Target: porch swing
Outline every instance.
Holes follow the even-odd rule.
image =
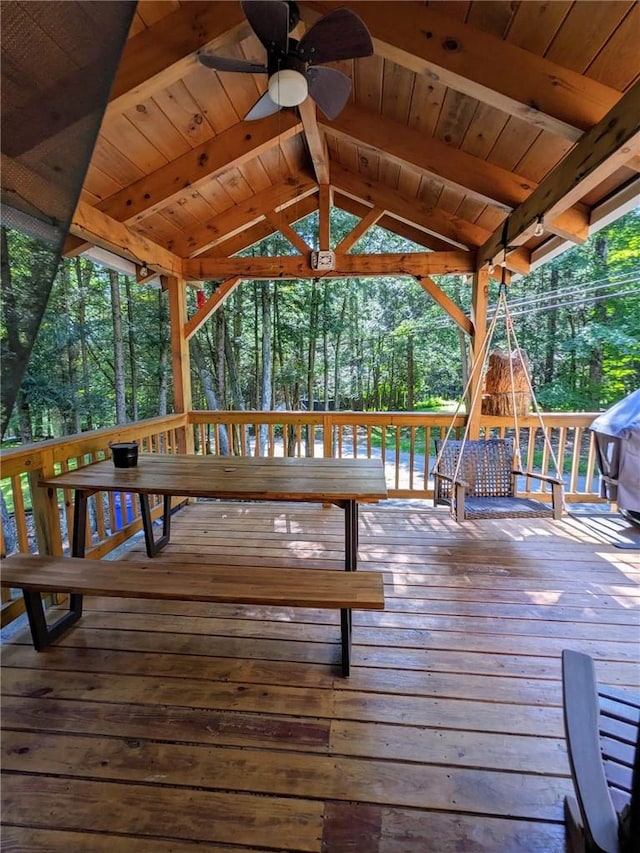
[[[434,506],[446,505],[455,519],[461,522],[470,519],[551,517],[561,519],[563,507],[563,481],[557,460],[543,422],[524,357],[517,340],[506,297],[505,268],[503,264],[500,287],[495,311],[481,347],[473,362],[468,381],[444,440],[435,440],[436,458],[432,472],[434,480]],[[469,417],[461,440],[450,438],[458,413],[478,370],[483,367],[501,310],[504,312],[505,321],[512,411],[514,420],[515,444],[512,438],[469,439]],[[545,443],[556,470],[556,477],[523,470],[519,444],[519,429],[514,370],[514,354],[519,358],[528,390],[538,418]],[[551,504],[538,500],[519,496],[517,491],[518,477],[541,481],[551,486]],[[470,410],[474,411],[482,383],[477,382]]]

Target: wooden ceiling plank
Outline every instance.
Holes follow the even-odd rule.
[[[107,117],[114,112],[122,112],[149,98],[156,92],[180,80],[197,61],[196,52],[207,44],[214,52],[224,45],[233,43],[241,33],[249,33],[249,27],[239,3],[223,3],[195,2],[191,1],[173,13],[162,18],[158,22],[129,39],[125,46],[107,109]]]
[[[382,3],[368,2],[348,3],[363,20],[372,36],[376,53],[422,75],[430,76],[446,86],[484,102],[546,130],[574,141],[586,130],[595,125],[620,97],[620,92],[472,26],[456,21],[432,6],[428,8],[414,3]],[[331,8],[328,3],[310,0],[304,4],[320,14]]]
[[[182,277],[182,259],[159,245],[136,233],[126,225],[115,220],[99,210],[80,201],[71,221],[70,233],[92,244],[109,250],[132,261],[142,263],[160,273],[172,276]]]
[[[316,106],[309,97],[298,107],[304,130],[304,134],[318,184],[329,184],[329,157],[323,131],[319,127],[317,119]]]
[[[209,221],[176,239],[171,246],[171,250],[181,257],[192,257],[254,225],[269,212],[274,211],[278,213],[285,208],[296,203],[318,190],[314,180],[303,172],[291,176],[283,183],[262,191],[216,216]]]
[[[232,277],[222,282],[205,302],[204,305],[183,325],[185,339],[188,341],[201,327],[206,321],[228,297],[243,280],[238,277]]]
[[[298,251],[301,255],[306,256],[311,252],[311,248],[295,230],[286,222],[282,216],[274,211],[271,211],[265,214],[265,218],[269,221],[276,231],[279,231]]]
[[[352,105],[345,108],[340,115],[330,125],[333,133],[357,140],[359,144],[384,151],[384,155],[425,174],[436,175],[452,188],[507,211],[522,203],[536,187],[536,183],[439,141],[426,138],[418,132]],[[571,233],[573,217],[565,217],[564,210],[558,217],[558,227],[565,233]],[[581,234],[576,234],[576,240],[581,240]]]
[[[364,235],[367,231],[381,219],[384,214],[384,209],[377,207],[373,207],[347,235],[342,239],[335,249],[336,253],[347,253]]]
[[[100,204],[99,209],[118,221],[127,223],[139,220],[156,212],[187,191],[196,189],[201,182],[208,180],[233,166],[238,166],[279,142],[300,132],[302,128],[298,118],[291,114],[276,114],[253,124],[249,131],[244,123],[238,124],[216,137],[202,144],[148,175],[136,181]]]
[[[329,272],[320,271],[311,267],[309,258],[295,256],[273,257],[197,258],[184,261],[185,278],[203,280],[236,276],[247,279],[344,278],[359,276],[392,276],[411,275],[416,277],[473,272],[476,256],[475,252],[449,251],[444,252],[358,255],[342,254],[336,256],[335,269]]]
[[[559,165],[509,217],[507,236],[507,245],[519,245],[527,240],[539,217],[552,219],[584,196],[591,188],[604,180],[606,176],[630,159],[640,143],[640,81],[632,87],[597,125],[585,134],[578,144],[569,152]],[[500,227],[479,250],[478,256],[482,263],[499,258],[502,249],[503,235]]]

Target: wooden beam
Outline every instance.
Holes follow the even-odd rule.
[[[109,197],[98,205],[99,209],[118,221],[127,222],[138,221],[158,211],[185,193],[195,192],[200,184],[229,169],[240,165],[301,132],[302,126],[298,118],[291,113],[282,112],[249,124],[243,122],[239,123]]]
[[[328,184],[330,179],[329,172],[329,156],[324,133],[319,126],[317,121],[316,106],[309,96],[298,108],[304,129],[304,134],[318,184]]]
[[[71,258],[79,256],[93,245],[85,240],[70,234],[65,240],[62,252],[62,257],[67,258]]]
[[[236,288],[241,283],[242,279],[238,277],[233,277],[221,283],[203,305],[184,325],[184,335],[186,342],[196,333],[207,320]]]
[[[412,199],[382,182],[369,179],[349,171],[335,163],[332,168],[332,184],[343,192],[368,204],[380,207],[396,218],[420,228],[453,244],[456,248],[467,249],[482,245],[490,234],[488,230],[468,222],[450,213],[424,203],[419,199]]]
[[[330,186],[322,183],[319,187],[319,249],[325,251],[331,249],[331,225],[330,218],[332,203],[332,190]]]
[[[267,214],[265,218],[269,221],[276,231],[280,232],[298,251],[302,256],[308,256],[312,249],[303,239],[284,219],[281,215],[273,211]]]
[[[335,252],[344,254],[348,252],[361,238],[367,231],[381,219],[384,214],[384,209],[375,207],[369,210],[362,218],[358,224],[348,233],[336,247]]]
[[[599,123],[581,139],[556,168],[524,202],[511,215],[508,220],[507,245],[520,245],[528,239],[539,217],[553,218],[559,210],[574,202],[599,183],[627,160],[640,143],[640,82],[637,82]],[[500,258],[503,245],[503,229],[499,228],[477,252],[481,264]]]
[[[474,271],[475,252],[450,251],[446,252],[359,255],[340,254],[336,256],[336,269],[329,272],[320,272],[311,268],[309,258],[295,256],[273,257],[201,258],[184,261],[185,274],[188,279],[201,280],[238,276],[244,279],[344,278],[358,276],[388,276],[411,275],[417,277],[455,273],[465,273]]]
[[[437,140],[364,108],[349,104],[336,119],[328,125],[335,134],[370,149],[379,155],[404,167],[408,166],[424,175],[437,176],[445,185],[483,202],[508,212],[524,201],[537,186],[535,182]],[[558,217],[560,226],[566,235],[576,228],[576,213],[569,214],[562,212]],[[585,229],[588,225],[585,211],[582,218]],[[552,230],[554,223],[550,220],[547,230]]]
[[[182,275],[182,259],[122,223],[118,222],[99,210],[81,201],[74,212],[70,229],[72,234],[92,244],[106,249],[135,262],[144,262],[149,268],[166,275]]]
[[[422,5],[410,2],[350,2],[342,5],[350,6],[363,20],[372,35],[376,54],[404,67],[540,128],[573,141],[603,118],[620,97],[620,92],[441,12],[436,4]],[[334,5],[326,2],[305,2],[315,12],[325,14]]]
[[[126,43],[112,90],[106,115],[127,110],[148,99],[158,90],[165,88],[182,79],[197,62],[196,52],[207,45],[214,52],[251,32],[239,2],[214,3],[190,1],[130,39]]]
[[[466,334],[471,335],[473,330],[472,324],[470,320],[453,300],[448,297],[429,276],[422,276],[418,278],[419,283],[423,288],[446,312]]]
[[[199,257],[226,257],[234,255],[275,233],[274,227],[266,219],[237,234],[218,243],[210,250]],[[306,196],[302,201],[285,209],[281,214],[284,219],[290,225],[318,209],[318,195]]]
[[[433,251],[447,251],[451,250],[451,245],[443,240],[390,215],[385,214],[377,224],[391,233],[403,237],[419,246],[423,246]],[[366,216],[370,210],[370,206],[350,196],[334,190],[334,205],[360,218]]]
[[[193,257],[259,222],[269,212],[274,211],[280,214],[290,206],[295,206],[301,201],[317,191],[317,185],[312,177],[303,172],[299,172],[287,177],[283,183],[268,188],[235,205],[231,208],[217,215],[207,222],[191,230],[169,244],[169,248],[181,257]]]

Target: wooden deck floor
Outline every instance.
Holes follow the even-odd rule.
[[[236,853],[250,851],[317,851],[325,853],[564,851],[562,801],[570,786],[562,729],[560,651],[566,647],[586,651],[596,659],[599,680],[618,685],[639,685],[640,552],[604,545],[574,520],[454,524],[444,512],[396,504],[361,510],[360,568],[385,571],[387,610],[355,614],[353,672],[349,680],[338,676],[339,630],[337,613],[87,599],[84,619],[54,648],[37,655],[24,631],[3,648],[3,850],[150,853]],[[343,540],[342,515],[338,509],[311,506],[197,503],[176,513],[166,559],[213,562],[340,566]],[[144,557],[142,542],[130,553]]]

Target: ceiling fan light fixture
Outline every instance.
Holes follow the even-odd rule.
[[[284,69],[274,73],[269,79],[268,86],[269,97],[278,105],[284,107],[296,106],[302,103],[306,98],[308,94],[308,86],[307,81],[304,75],[298,71],[291,69]]]

